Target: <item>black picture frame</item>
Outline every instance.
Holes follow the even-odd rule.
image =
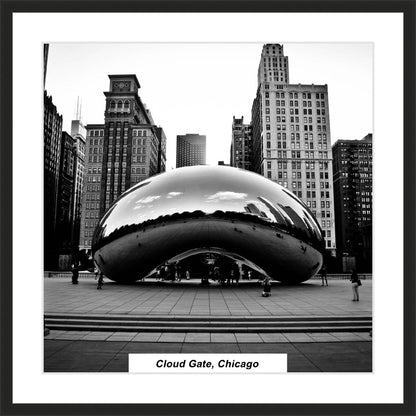
[[[223,0],[219,1],[160,1],[156,0],[146,1],[83,0],[67,1],[2,1],[1,4],[1,137],[0,157],[1,213],[1,265],[1,387],[0,414],[5,415],[47,415],[51,414],[80,415],[180,414],[185,415],[231,414],[240,415],[252,414],[323,415],[346,414],[363,415],[416,415],[415,398],[415,353],[416,349],[415,342],[415,276],[415,237],[416,233],[415,214],[416,210],[415,201],[415,136],[415,74],[415,26],[416,4],[414,0],[400,1],[386,0],[376,1],[280,1],[276,0],[240,1]],[[404,404],[188,404],[12,404],[12,281],[13,277],[12,262],[12,251],[13,235],[12,224],[13,212],[12,199],[14,191],[12,185],[12,115],[11,109],[12,97],[12,16],[14,12],[219,12],[244,12],[248,13],[267,12],[402,12],[404,19],[404,121],[404,270]]]

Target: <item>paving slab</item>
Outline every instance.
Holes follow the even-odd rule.
[[[185,337],[184,342],[195,343],[210,343],[210,338],[211,340],[210,333],[187,333]]]
[[[216,343],[233,343],[237,342],[235,335],[232,333],[211,333],[211,342]]]
[[[253,343],[263,343],[263,340],[258,334],[254,333],[235,333],[235,337],[236,337],[238,343],[248,343],[246,342]]]
[[[173,333],[165,332],[167,333],[162,333],[162,334],[159,339],[159,342],[175,342],[175,343],[179,342],[183,342],[185,338],[186,334],[187,333]]]
[[[132,340],[134,342],[157,342],[162,334],[163,333],[157,332],[151,332],[145,333],[147,332],[140,332],[142,333],[138,333]]]
[[[285,336],[284,334],[278,333],[259,333],[259,336],[262,338],[263,342],[284,343],[290,342],[289,341]]]
[[[308,343],[313,342],[313,340],[309,334],[303,333],[286,333],[285,336],[289,341],[290,342],[304,342]]]
[[[132,332],[128,332],[124,333],[115,333],[106,339],[106,341],[130,341],[138,335],[138,333]]]

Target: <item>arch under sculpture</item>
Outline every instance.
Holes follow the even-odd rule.
[[[149,178],[126,191],[105,214],[98,225],[93,240],[93,258],[104,274],[113,281],[130,282],[146,277],[162,264],[202,252],[221,253],[268,274],[271,278],[290,284],[303,282],[314,276],[322,266],[324,242],[319,224],[305,204],[288,190],[256,173],[226,166],[193,166],[178,169]]]

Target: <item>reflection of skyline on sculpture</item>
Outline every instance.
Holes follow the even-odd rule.
[[[172,258],[183,257],[184,253],[218,251],[229,257],[246,259],[246,264],[253,263],[270,273],[281,274],[277,280],[298,282],[306,280],[316,273],[322,262],[323,239],[319,225],[308,209],[299,199],[277,184],[251,172],[229,167],[196,166],[179,169],[155,176],[131,188],[120,197],[103,218],[97,228],[93,243],[94,258],[98,265],[109,278],[116,280],[136,280]]]
[[[103,238],[109,235],[115,230],[128,224],[134,224],[177,213],[190,213],[201,210],[207,214],[212,214],[217,211],[251,214],[276,224],[282,224],[290,227],[295,225],[315,238],[320,234],[320,229],[312,215],[303,203],[295,197],[301,203],[295,204],[289,193],[279,192],[279,203],[273,201],[276,187],[283,189],[282,187],[270,181],[264,181],[270,186],[264,186],[264,190],[269,192],[268,198],[259,197],[254,193],[244,192],[245,183],[233,183],[223,172],[229,172],[235,168],[202,166],[198,167],[182,168],[171,172],[167,175],[158,175],[131,188],[116,201],[111,210],[111,223],[107,222]],[[151,182],[154,192],[136,195],[138,194],[134,191]],[[245,180],[249,181],[254,176],[261,176],[245,171],[238,171],[247,176]],[[212,180],[211,172],[217,172],[221,172]],[[188,175],[183,176],[182,169],[189,169]]]

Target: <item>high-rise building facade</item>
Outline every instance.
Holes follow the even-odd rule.
[[[372,133],[359,140],[338,140],[333,146],[332,150],[334,161],[334,197],[338,254],[345,272],[351,266],[346,259],[353,258],[352,266],[356,266],[360,272],[372,272],[372,141]]]
[[[109,75],[110,83],[109,91],[103,93],[106,98],[104,124],[87,124],[84,187],[81,218],[80,249],[89,250],[96,225],[104,213],[123,192],[135,184],[164,170],[166,163],[166,138],[161,128],[155,126],[149,110],[145,107],[138,94],[140,85],[135,75]]]
[[[73,206],[74,217],[73,222],[73,245],[74,255],[78,250],[78,244],[80,236],[81,212],[83,187],[84,183],[85,165],[86,139],[86,130],[80,119],[80,114],[77,112],[77,119],[71,121],[71,135],[75,141],[76,152],[75,169],[74,191]]]
[[[232,133],[232,137],[230,155],[230,166],[241,168],[247,170],[252,170],[252,129],[251,124],[244,124],[244,117],[238,118],[233,116]]]
[[[278,183],[291,191],[309,207],[321,226],[327,250],[335,257],[336,246],[333,199],[331,139],[327,85],[289,84],[288,57],[284,56],[282,45],[266,43],[263,47],[258,72],[258,84],[257,95],[253,102],[252,113],[253,170]]]
[[[155,127],[155,131],[158,138],[159,147],[158,152],[158,163],[157,172],[165,172],[166,170],[166,137],[164,132],[162,128],[160,127]]]
[[[57,267],[58,250],[56,238],[57,204],[58,198],[59,172],[60,168],[61,150],[62,118],[52,100],[52,96],[48,96],[46,91],[44,91],[44,264],[45,270],[52,270]]]
[[[206,136],[197,134],[187,134],[185,135],[178,135],[177,138],[176,166],[177,168],[181,167],[199,165],[206,165]]]
[[[59,258],[58,265],[59,269],[66,269],[70,268],[73,250],[74,199],[75,193],[74,194],[76,175],[76,140],[70,135],[66,131],[62,132],[60,165],[59,174],[58,200],[57,209],[57,222],[56,233]]]

